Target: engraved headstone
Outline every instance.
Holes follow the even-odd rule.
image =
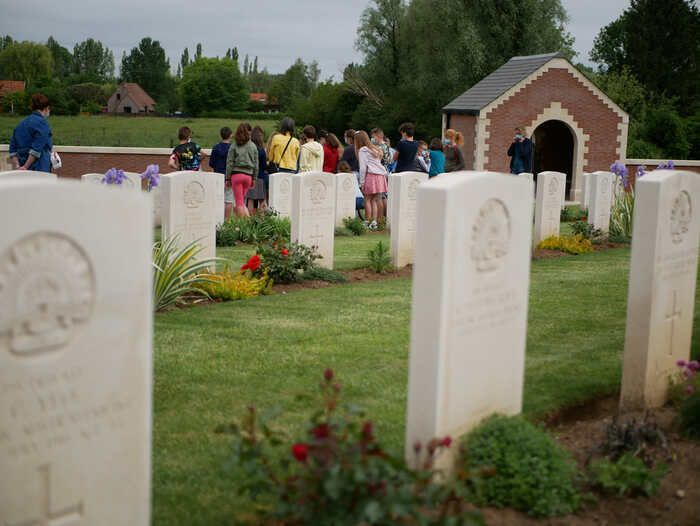
[[[615,175],[610,172],[601,172],[597,172],[589,178],[590,194],[590,201],[588,211],[588,222],[595,228],[607,233],[609,229],[612,205],[613,201],[613,192]]]
[[[341,227],[345,226],[343,220],[347,218],[355,218],[356,198],[355,185],[356,179],[353,173],[338,173],[336,176],[336,218],[335,227]]]
[[[531,173],[524,172],[518,174],[518,177],[524,178],[534,183],[534,175]]]
[[[270,174],[269,179],[269,206],[274,210],[282,217],[291,217],[292,203],[292,185],[290,173],[281,172],[274,174]]]
[[[400,172],[402,173],[389,175],[389,184],[388,189],[391,219],[390,238],[390,251],[394,267],[400,268],[413,263],[416,239],[417,214],[417,197],[420,184],[428,181],[428,174],[421,172]]]
[[[153,210],[154,226],[156,227],[160,227],[162,223],[162,191],[160,183],[158,186],[153,187],[149,193],[150,193],[152,201]],[[161,181],[166,176],[169,174],[161,174]]]
[[[131,190],[141,191],[142,187],[142,181],[139,173],[128,172],[124,172],[126,178],[122,181],[121,185],[111,185],[103,184],[104,174],[94,173],[83,174],[81,177],[81,181],[91,183],[100,184],[106,187],[113,187]]]
[[[58,175],[51,173],[34,171],[30,170],[11,170],[9,171],[4,171],[0,172],[0,181],[11,180],[9,179],[20,178],[47,179],[56,180]]]
[[[658,407],[665,404],[670,377],[677,372],[676,360],[689,360],[693,324],[700,235],[700,177],[695,173],[663,170],[652,172],[637,180],[635,190],[635,202],[627,317],[620,406],[624,409],[641,409],[645,407]]]
[[[162,233],[164,239],[174,236],[178,236],[180,248],[195,240],[203,249],[197,256],[202,259],[216,257],[216,241],[215,236],[218,213],[217,200],[217,181],[219,174],[208,172],[180,171],[169,174],[161,179],[162,219]]]
[[[418,188],[417,241],[413,277],[411,337],[406,442],[406,454],[409,462],[414,459],[413,446],[418,440],[423,444],[435,437],[463,435],[491,413],[515,414],[521,412],[527,320],[533,185],[527,179],[486,172],[471,172],[469,177],[437,177]]]
[[[582,209],[588,209],[590,205],[590,195],[592,174],[585,172],[582,175]]]
[[[536,245],[541,241],[551,236],[558,236],[560,231],[560,224],[561,210],[563,202],[562,197],[562,187],[566,182],[566,178],[565,174],[557,172],[542,172],[538,174],[537,181],[535,213],[535,218],[534,243]]]
[[[311,247],[315,247],[323,259],[318,260],[319,265],[329,268],[333,268],[335,222],[336,176],[330,174],[326,174],[319,172],[306,172],[302,174],[294,174],[290,177],[292,189],[291,236],[292,241]]]
[[[215,220],[217,226],[223,224],[225,217],[225,175],[217,173],[216,186],[216,216]]]
[[[150,522],[151,386],[152,382],[151,211],[147,197],[135,192],[108,192],[94,185],[72,181],[53,183],[15,180],[0,184],[0,223],[8,227],[0,230],[0,521],[3,526],[74,525],[147,526]]]

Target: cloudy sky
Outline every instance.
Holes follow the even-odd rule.
[[[283,72],[298,56],[306,61],[319,60],[325,78],[331,76],[339,77],[346,64],[361,59],[354,46],[359,18],[368,0],[209,0],[0,0],[0,34],[8,34],[19,40],[45,41],[50,34],[67,48],[89,37],[99,39],[114,52],[117,69],[123,52],[132,49],[144,35],[159,40],[169,56],[174,69],[185,46],[193,49],[197,42],[202,42],[204,54],[208,56],[223,56],[229,47],[238,46],[242,61],[244,54],[259,55],[259,65],[274,73]],[[629,4],[629,0],[562,0],[571,18],[568,29],[575,37],[579,60],[586,62],[594,39],[600,28],[616,18]]]

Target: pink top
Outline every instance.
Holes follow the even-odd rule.
[[[381,161],[381,157],[376,157],[371,149],[364,145],[359,151],[359,156],[358,154],[361,178],[363,177],[368,173],[379,175],[386,175],[386,170]]]

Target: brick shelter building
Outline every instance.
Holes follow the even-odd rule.
[[[581,200],[582,173],[608,169],[616,159],[625,162],[629,121],[628,115],[566,59],[560,53],[513,58],[443,108],[443,130],[451,128],[461,132],[465,138],[463,150],[467,169],[509,172],[510,160],[506,153],[512,142],[516,125],[524,128],[534,144],[534,174],[544,171],[558,171],[567,174],[567,200]]]
[[[128,83],[126,82],[119,85],[116,91],[108,100],[107,107],[109,113],[145,114],[155,112],[156,103],[140,85],[136,83]]]

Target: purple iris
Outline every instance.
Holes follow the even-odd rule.
[[[617,175],[621,180],[621,182],[624,188],[627,188],[628,184],[628,171],[626,167],[623,163],[618,160],[610,166],[610,171]]]
[[[640,178],[644,176],[646,173],[644,166],[641,166],[641,165],[637,167],[636,178]]]
[[[159,170],[159,166],[156,164],[151,164],[147,166],[146,171],[141,174],[141,180],[146,179],[148,182],[148,191],[151,191],[151,189],[159,185],[160,177]]]
[[[121,186],[126,177],[123,169],[110,168],[105,174],[102,181],[103,184],[114,185]]]
[[[662,162],[662,163],[658,165],[657,169],[662,170],[673,170],[674,168],[674,164],[672,160],[670,160],[666,162]]]

